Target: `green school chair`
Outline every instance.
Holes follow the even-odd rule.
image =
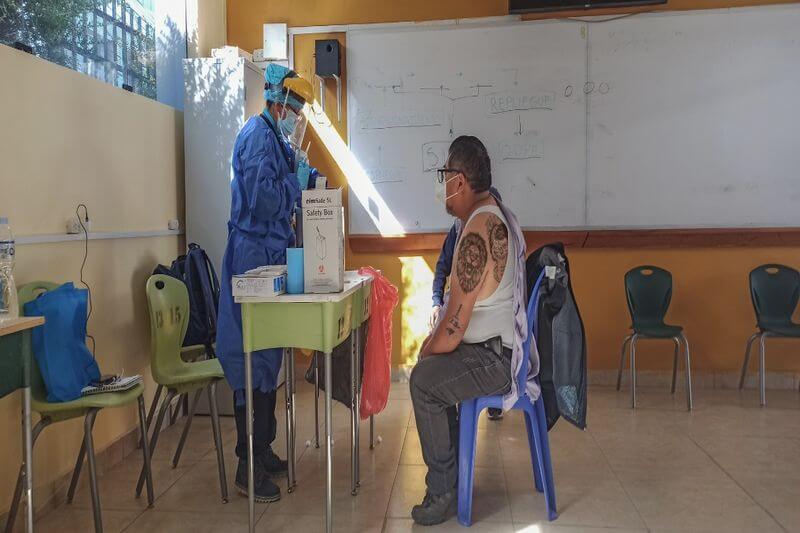
[[[616,391],[620,390],[626,347],[630,343],[631,401],[631,407],[636,408],[636,381],[635,350],[636,342],[641,339],[654,339],[673,340],[675,347],[673,362],[671,393],[675,393],[678,361],[682,341],[685,349],[687,410],[692,411],[691,369],[689,344],[681,326],[668,325],[664,323],[664,318],[669,307],[672,293],[672,277],[669,271],[657,267],[645,265],[636,267],[627,272],[625,276],[625,285],[628,307],[631,315],[633,332],[623,340]]]
[[[88,458],[89,472],[95,531],[99,533],[103,531],[100,499],[92,431],[97,414],[101,409],[127,406],[137,401],[138,405],[140,431],[144,440],[143,449],[143,471],[147,482],[148,504],[152,508],[154,497],[150,461],[150,451],[147,440],[143,394],[145,388],[140,384],[126,391],[110,392],[87,396],[68,402],[48,402],[45,385],[35,358],[32,358],[31,379],[32,410],[39,413],[40,420],[33,429],[33,446],[44,428],[54,423],[68,420],[84,416],[84,437],[73,472],[67,495],[67,504],[72,502],[84,460]],[[20,314],[24,314],[24,305],[43,293],[57,288],[58,284],[47,282],[31,282],[19,288],[18,295]],[[12,531],[21,498],[23,469],[21,467],[6,525],[6,532]]]
[[[222,367],[217,359],[186,362],[182,357],[182,344],[188,327],[189,309],[189,299],[186,287],[180,280],[164,275],[153,275],[147,280],[146,291],[150,321],[151,343],[151,372],[156,383],[167,390],[166,397],[161,401],[150,445],[150,454],[154,452],[167,409],[177,395],[195,393],[190,405],[183,431],[173,458],[173,467],[177,467],[193,418],[196,406],[203,391],[207,391],[211,414],[212,429],[217,455],[221,495],[224,503],[228,500],[227,484],[216,396],[217,382],[224,378]],[[144,476],[142,471],[137,484],[137,495],[141,492]]]
[[[749,276],[751,297],[757,320],[758,331],[748,339],[739,384],[739,390],[743,388],[749,363],[752,343],[759,338],[759,376],[760,406],[766,406],[765,367],[765,341],[766,337],[800,338],[800,324],[792,323],[792,316],[797,306],[800,295],[800,273],[793,268],[777,264],[765,264],[753,269]]]

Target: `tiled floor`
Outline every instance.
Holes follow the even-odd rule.
[[[758,408],[756,391],[697,390],[694,413],[685,412],[681,391],[673,398],[666,389],[640,389],[638,410],[628,409],[628,393],[594,387],[589,394],[589,429],[583,433],[561,420],[550,433],[559,514],[558,521],[547,523],[542,495],[535,492],[522,418],[513,412],[499,423],[481,419],[476,467],[473,532],[487,532],[672,531],[745,532],[800,531],[800,395],[795,391],[769,391],[767,409]],[[154,460],[157,499],[152,510],[133,497],[133,487],[141,462],[136,454],[100,478],[106,532],[224,532],[247,531],[246,499],[235,492],[232,480],[235,472],[233,419],[223,421],[230,503],[221,504],[213,441],[207,416],[196,418],[179,468],[172,469],[169,460],[179,437],[178,426],[163,433]],[[335,405],[334,486],[334,524],[338,531],[398,532],[416,529],[409,517],[410,508],[424,497],[424,467],[406,384],[395,383],[385,412],[376,418],[376,433],[382,440],[372,452],[368,448],[368,425],[362,426],[362,488],[357,498],[349,492],[349,415],[344,406]],[[313,438],[313,389],[301,383],[298,395],[298,489],[276,503],[257,506],[257,531],[318,532],[324,529],[324,454],[313,447],[305,448],[305,441]],[[75,502],[55,509],[40,519],[38,531],[91,531],[91,502],[85,480]],[[454,519],[431,531],[461,531]],[[277,449],[284,456],[282,411]]]

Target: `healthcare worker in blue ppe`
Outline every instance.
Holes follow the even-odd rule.
[[[247,494],[247,442],[245,396],[245,377],[242,335],[241,306],[233,301],[231,278],[258,266],[286,264],[286,248],[295,245],[293,216],[303,190],[316,175],[316,170],[309,167],[306,154],[300,149],[306,123],[303,107],[314,100],[312,86],[289,69],[278,65],[269,65],[265,72],[265,93],[266,107],[260,115],[251,117],[238,134],[232,153],[231,209],[227,245],[223,260],[217,331],[217,354],[234,394],[234,403],[237,432],[236,454],[239,460],[234,484],[240,493]],[[287,474],[287,462],[276,455],[270,446],[276,436],[276,420],[275,416],[277,380],[282,358],[282,349],[270,349],[252,353],[253,385],[254,463],[255,497],[258,502],[272,502],[280,499],[280,488],[270,479]]]

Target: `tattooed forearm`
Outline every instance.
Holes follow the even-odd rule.
[[[494,216],[490,216],[487,220],[486,225],[489,238],[489,247],[492,259],[495,261],[493,272],[495,280],[499,283],[502,279],[504,273],[508,255],[508,232],[506,227],[498,217]]]
[[[448,335],[453,335],[457,331],[463,329],[460,323],[459,316],[464,306],[460,304],[454,316],[449,319],[446,328]]]
[[[470,293],[477,288],[483,276],[487,263],[487,248],[485,240],[478,233],[470,232],[461,239],[459,246],[456,273],[459,284],[464,293]]]

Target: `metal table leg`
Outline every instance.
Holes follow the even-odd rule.
[[[313,352],[314,364],[314,374],[315,396],[314,410],[315,430],[315,448],[319,448],[319,398],[320,394],[319,379],[319,352]]]
[[[374,415],[370,415],[370,449],[374,449]]]
[[[358,414],[356,410],[357,378],[357,348],[356,331],[351,331],[350,352],[351,395],[350,413],[351,431],[351,495],[357,495],[357,465],[358,449],[357,424]]]
[[[253,437],[253,392],[252,369],[252,352],[245,352],[245,373],[246,415],[247,445],[248,488],[248,516],[249,532],[254,533],[255,529],[255,506],[254,483],[254,460]]]
[[[333,490],[332,483],[333,479],[332,462],[332,416],[331,412],[332,406],[332,352],[327,352],[324,359],[325,363],[324,381],[325,385],[325,437],[326,459],[326,532],[331,533],[333,529],[332,516],[332,504]]]
[[[286,433],[288,473],[288,483],[287,490],[290,494],[296,486],[295,473],[296,460],[295,455],[295,434],[296,428],[295,424],[294,385],[294,357],[292,349],[288,348],[284,350],[285,358],[285,385],[286,413]]]
[[[24,491],[26,506],[26,526],[25,531],[29,533],[33,532],[33,526],[34,508],[32,496],[32,487],[33,483],[32,464],[33,460],[32,445],[33,441],[31,423],[31,388],[28,386],[23,389],[23,424],[24,428],[23,437],[23,446],[25,461],[24,486]]]
[[[357,356],[356,359],[356,388],[355,401],[356,423],[356,487],[360,487],[360,414],[361,392],[361,372],[362,356],[361,341],[362,327],[360,326],[356,331],[357,336],[356,341]]]

